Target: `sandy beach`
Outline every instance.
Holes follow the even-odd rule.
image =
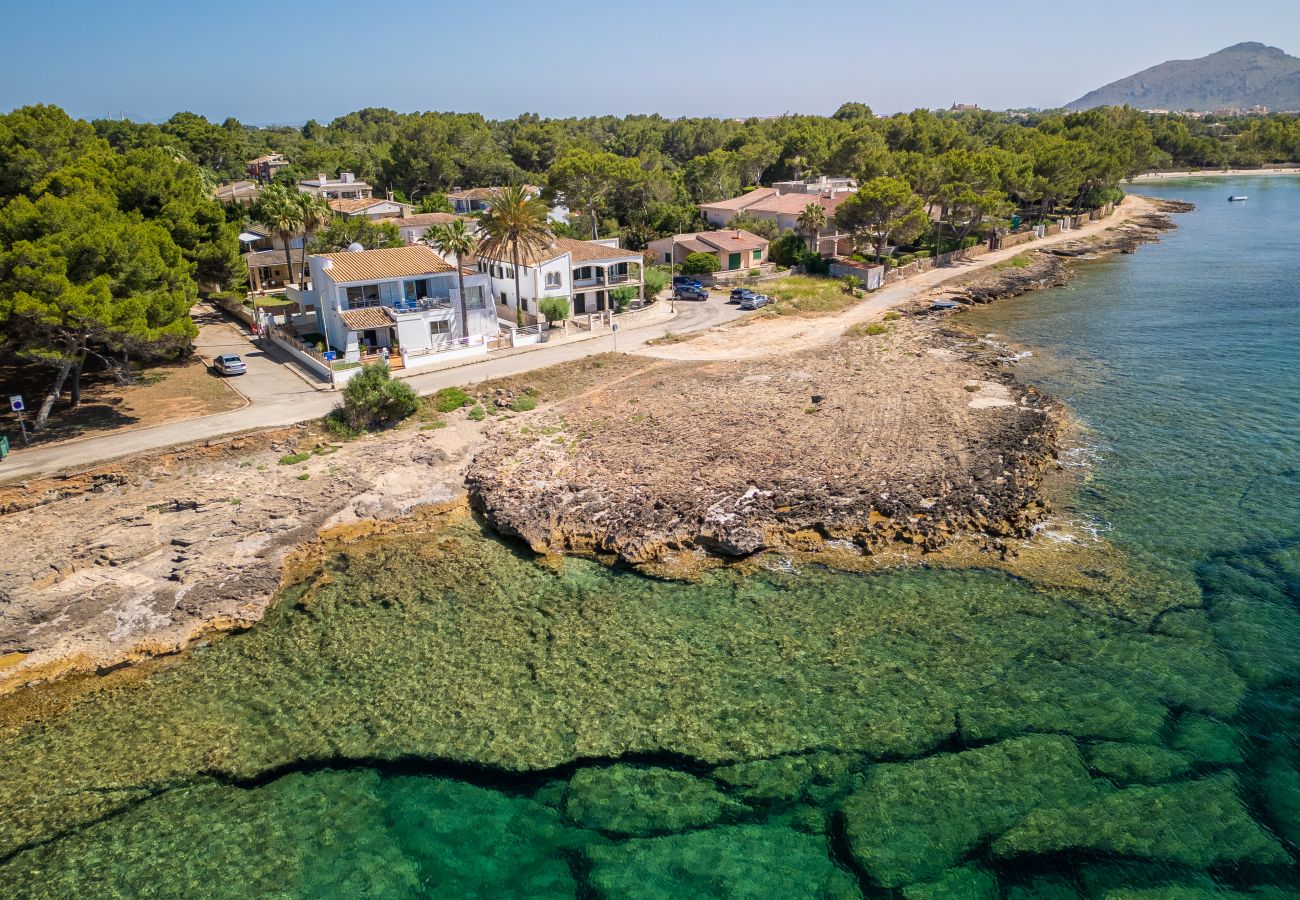
[[[1233,169],[1165,172],[1146,173],[1136,176],[1124,183],[1133,183],[1145,181],[1209,177],[1227,177],[1291,175],[1300,175],[1300,167],[1291,166],[1254,169]]]

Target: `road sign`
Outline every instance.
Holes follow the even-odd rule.
[[[22,396],[20,395],[11,395],[9,399],[12,411],[16,413],[23,412],[25,408]]]

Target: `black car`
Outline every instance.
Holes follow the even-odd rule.
[[[677,286],[674,291],[674,299],[679,300],[688,300],[707,301],[709,298],[709,293],[701,287],[699,288],[687,286]]]
[[[730,302],[741,302],[750,297],[754,296],[754,292],[747,288],[733,288],[730,293]]]

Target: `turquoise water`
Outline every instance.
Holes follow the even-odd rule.
[[[1018,371],[1068,402],[1085,425],[1070,456],[1083,483],[1060,514],[1117,547],[1126,576],[1097,572],[1098,590],[1047,589],[995,572],[922,569],[861,576],[777,563],[755,573],[715,572],[696,585],[667,584],[577,559],[546,569],[465,519],[357,544],[287,595],[263,624],[0,734],[0,892],[7,896],[1090,898],[1300,897],[1295,857],[1300,840],[1300,347],[1297,342],[1300,181],[1256,179],[1142,187],[1199,203],[1159,245],[1093,264],[1069,287],[1000,303],[964,316],[965,325],[1035,350]]]

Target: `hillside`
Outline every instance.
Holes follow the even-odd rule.
[[[1198,59],[1168,61],[1095,90],[1068,104],[1066,108],[1078,110],[1107,105],[1129,105],[1140,109],[1213,110],[1222,107],[1248,108],[1260,104],[1276,111],[1300,109],[1300,60],[1277,48],[1247,41]]]

